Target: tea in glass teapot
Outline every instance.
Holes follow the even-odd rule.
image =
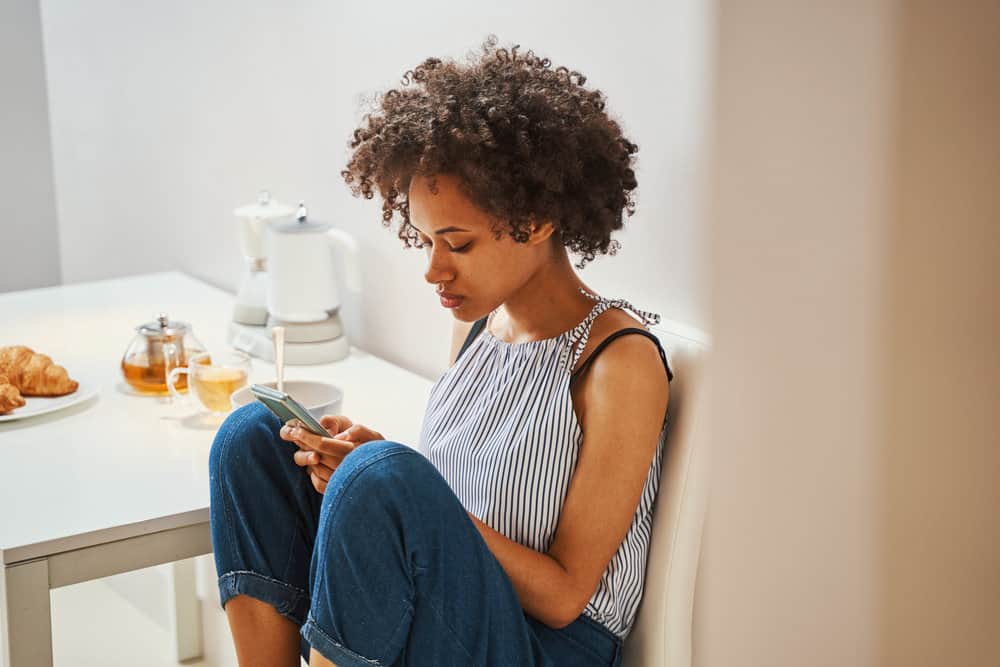
[[[154,395],[169,395],[167,376],[173,368],[186,367],[189,359],[206,350],[193,334],[190,324],[177,321],[170,321],[166,313],[160,313],[156,320],[136,327],[137,335],[132,339],[123,356],[121,366],[125,380],[131,387],[140,393]],[[187,375],[181,375],[173,385],[177,391],[187,391]],[[198,361],[210,363],[210,358],[200,356]]]

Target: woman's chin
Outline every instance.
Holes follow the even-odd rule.
[[[468,304],[464,302],[458,306],[449,309],[454,319],[466,323],[473,323],[487,316],[490,311],[480,312],[480,308],[470,308]]]
[[[464,313],[462,308],[458,308],[454,309],[451,309],[451,313],[454,319],[466,323],[473,323],[486,316],[486,314],[484,314],[477,316]]]

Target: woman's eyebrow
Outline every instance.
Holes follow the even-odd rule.
[[[435,235],[439,235],[451,232],[466,232],[471,230],[469,230],[452,226],[447,227],[435,232]]]

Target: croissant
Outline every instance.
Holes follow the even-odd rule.
[[[20,407],[23,407],[26,403],[17,387],[10,383],[7,376],[0,374],[0,415]]]
[[[7,375],[8,383],[17,389],[22,396],[62,396],[76,391],[79,385],[69,377],[66,369],[53,363],[51,358],[43,354],[39,354],[24,346],[0,347],[0,375]]]

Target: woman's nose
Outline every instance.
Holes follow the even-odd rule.
[[[428,250],[428,264],[424,275],[427,282],[433,284],[450,282],[454,277],[454,272],[448,264],[447,258],[436,248],[432,248]]]

